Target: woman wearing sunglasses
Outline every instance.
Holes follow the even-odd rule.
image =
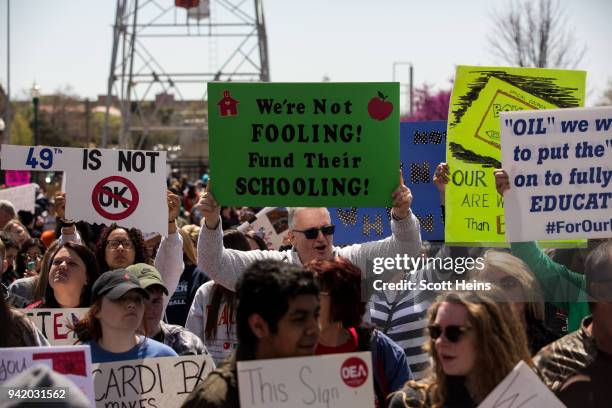
[[[542,294],[538,282],[529,268],[522,260],[506,252],[490,250],[484,254],[484,267],[474,278],[492,283],[502,290],[508,300],[513,311],[521,323],[526,333],[531,354],[534,355],[543,347],[559,338],[545,324],[545,308]]]
[[[394,394],[389,407],[395,408],[412,407],[475,407],[500,383],[519,361],[523,360],[533,368],[525,334],[511,308],[498,289],[488,291],[472,292],[452,292],[444,295],[429,309],[429,337],[424,347],[433,360],[433,366],[430,373],[420,382],[409,381],[402,390]]]

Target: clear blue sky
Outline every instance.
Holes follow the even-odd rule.
[[[415,84],[429,83],[439,88],[448,88],[456,65],[500,65],[488,46],[487,37],[494,28],[491,19],[494,9],[503,9],[509,2],[505,0],[380,0],[376,1],[354,0],[263,0],[268,36],[271,79],[275,81],[319,81],[326,75],[333,81],[391,81],[393,61],[411,61],[415,66]],[[115,0],[11,0],[11,92],[13,99],[25,99],[34,79],[46,94],[70,86],[75,94],[91,97],[105,93],[110,64],[112,31],[115,9]],[[580,68],[587,71],[587,104],[595,104],[612,75],[612,23],[612,0],[560,0],[568,15],[568,26],[579,40],[589,47]],[[0,83],[6,88],[6,0],[0,0]],[[170,45],[166,45],[165,51],[174,63],[188,65],[196,59],[193,52],[180,52]],[[194,87],[186,96],[196,98],[204,87]],[[402,82],[406,81],[407,71],[397,70]],[[160,3],[173,3],[169,0],[156,0]]]

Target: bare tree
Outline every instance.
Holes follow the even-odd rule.
[[[609,79],[607,88],[604,90],[602,95],[597,105],[604,106],[612,106],[612,80],[610,80]]]
[[[586,51],[586,46],[578,43],[567,23],[567,19],[559,1],[551,0],[511,0],[507,11],[494,13],[495,31],[489,38],[489,42],[495,54],[506,62],[515,66],[528,67],[574,68],[580,63]]]

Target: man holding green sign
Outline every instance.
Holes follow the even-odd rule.
[[[410,209],[413,198],[409,188],[405,186],[400,172],[400,184],[391,195],[393,203],[391,224],[392,236],[383,240],[342,247],[333,247],[333,235],[334,229],[327,208],[289,207],[289,239],[294,248],[283,251],[240,251],[223,248],[222,231],[220,220],[220,208],[210,190],[211,182],[207,185],[207,189],[197,206],[204,216],[205,222],[200,232],[197,248],[198,256],[198,267],[207,272],[212,279],[229,289],[233,290],[238,277],[253,262],[264,259],[275,259],[299,265],[304,265],[313,260],[331,260],[338,256],[345,257],[368,275],[372,267],[368,267],[375,258],[417,257],[421,249],[420,227],[417,219]]]
[[[256,260],[275,259],[303,266],[312,260],[330,260],[338,256],[346,257],[368,275],[375,258],[417,257],[421,249],[419,222],[411,211],[412,193],[404,184],[401,172],[398,187],[399,149],[399,83],[296,83],[290,84],[208,83],[211,176],[215,179],[213,197],[210,183],[197,206],[205,217],[205,224],[201,230],[198,243],[198,266],[219,283],[232,291],[240,274]],[[225,205],[280,206],[310,206],[289,208],[289,236],[293,249],[284,251],[236,251],[223,248],[219,203]],[[321,206],[352,207],[392,207],[392,236],[384,240],[354,245],[342,248],[333,246],[333,227],[328,209]]]

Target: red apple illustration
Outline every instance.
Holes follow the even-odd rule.
[[[385,99],[387,98],[382,92],[378,91],[378,96],[371,99],[368,104],[368,112],[371,118],[381,121],[385,119],[392,113],[393,109],[393,104]]]

